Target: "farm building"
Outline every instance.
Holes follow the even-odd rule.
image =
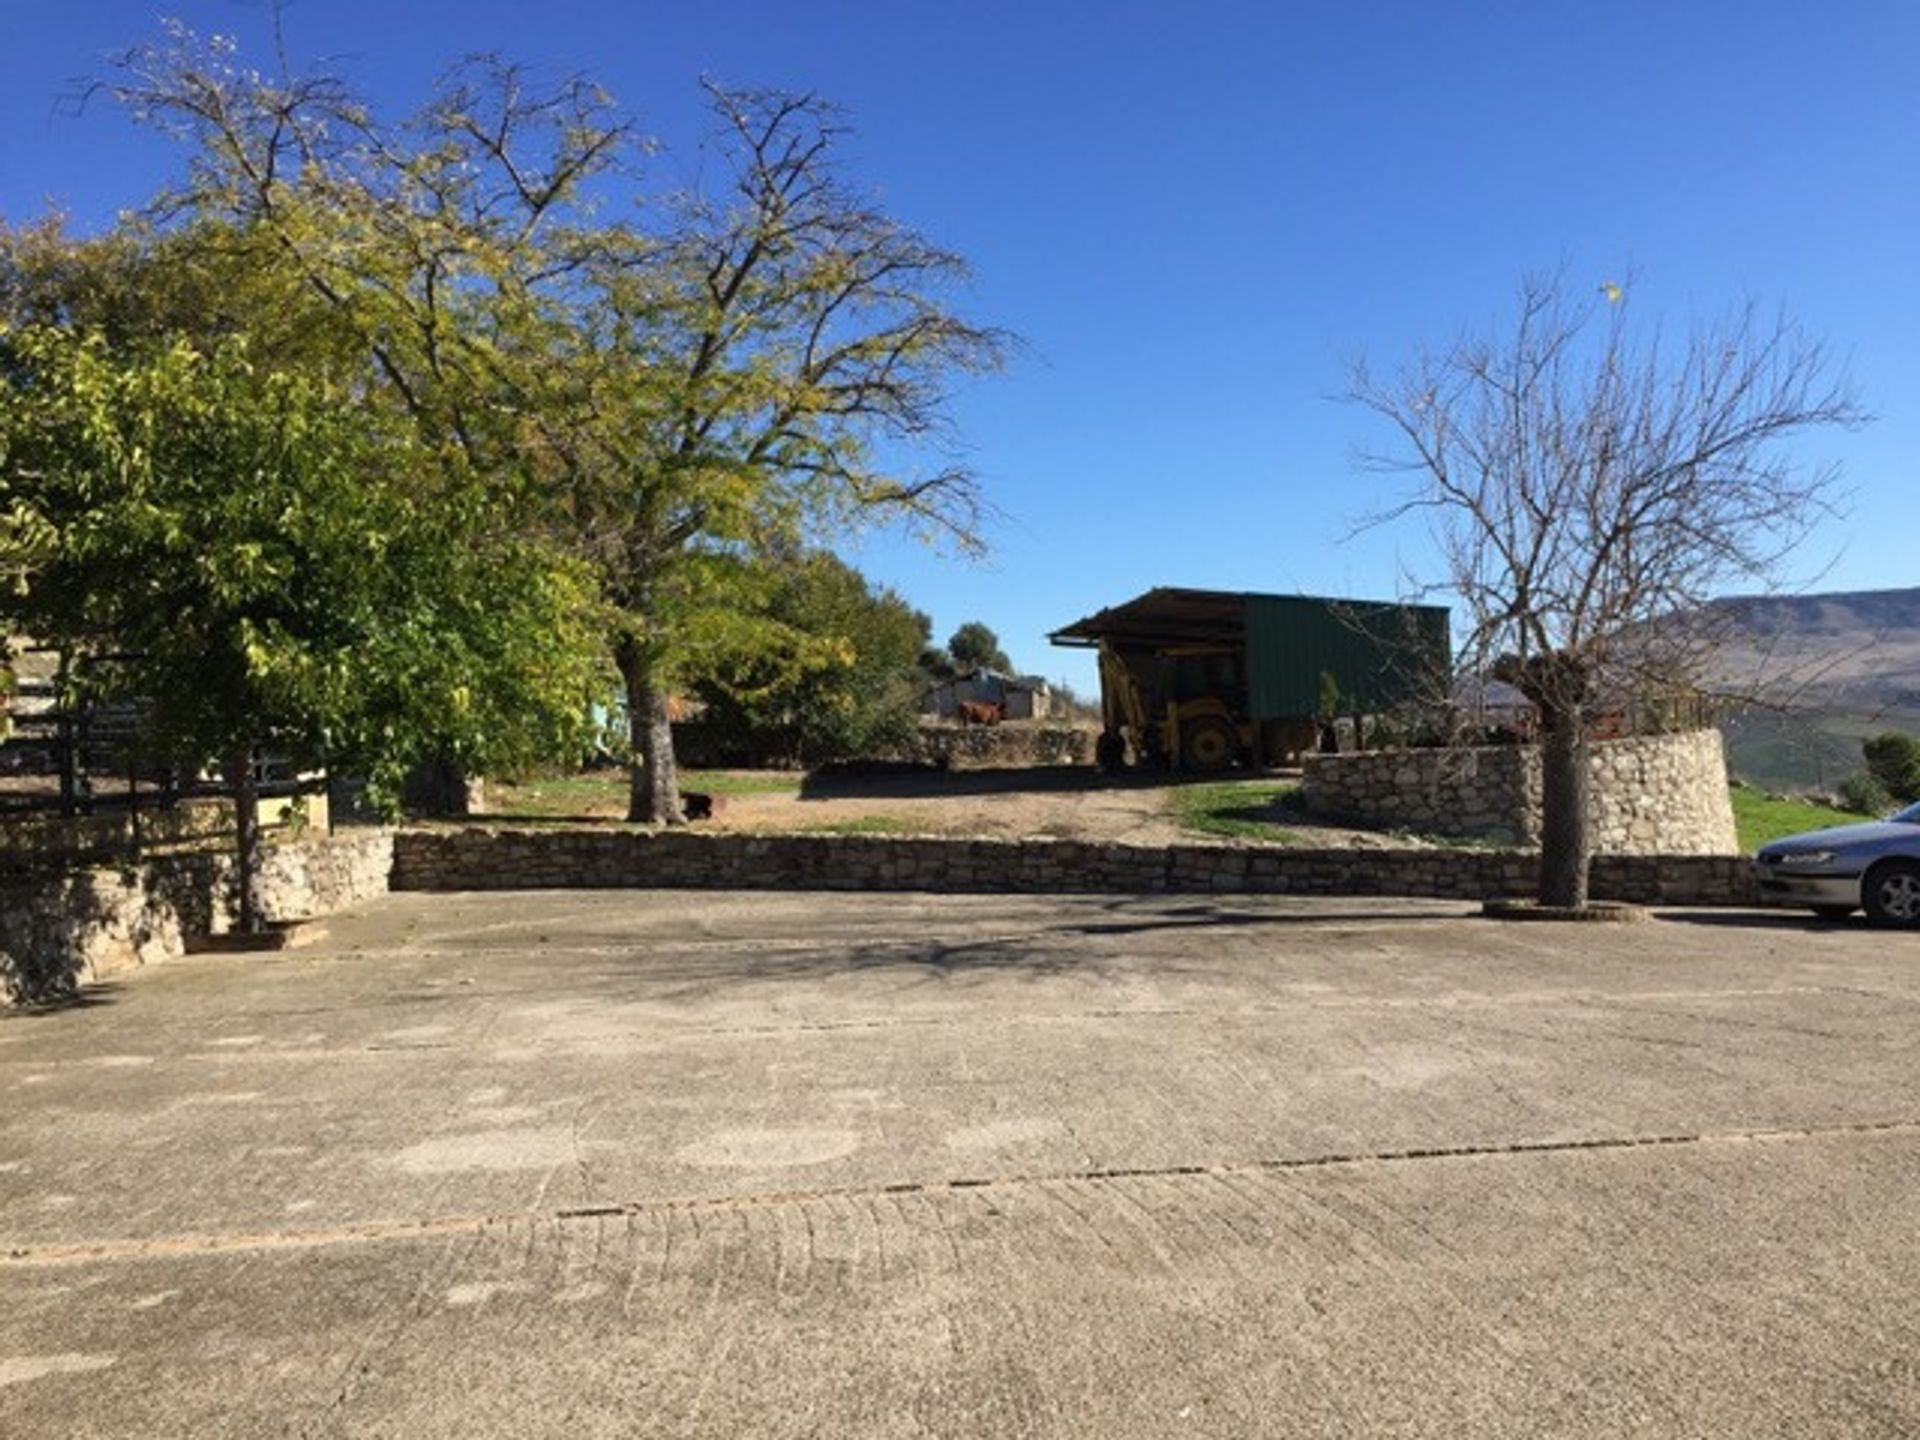
[[[1099,650],[1104,724],[1101,759],[1112,766],[1126,753],[1141,764],[1219,771],[1238,762],[1264,765],[1313,747],[1318,719],[1331,704],[1341,715],[1376,714],[1443,695],[1450,658],[1449,614],[1445,608],[1374,601],[1163,587],[1081,619],[1050,634],[1053,644]]]
[[[983,667],[933,686],[922,696],[921,713],[951,719],[958,715],[963,704],[997,707],[1000,718],[1010,720],[1046,719],[1050,711],[1051,691],[1046,681],[1038,677],[1015,677]]]

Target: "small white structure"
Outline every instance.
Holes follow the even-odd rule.
[[[921,714],[950,718],[958,717],[962,704],[989,705],[998,707],[1004,720],[1043,720],[1050,715],[1051,690],[1044,678],[1010,676],[982,667],[932,687],[921,697]]]

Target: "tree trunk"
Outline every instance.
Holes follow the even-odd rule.
[[[630,750],[633,757],[629,765],[629,821],[671,825],[685,823],[678,790],[667,694],[657,681],[652,659],[641,646],[630,644],[622,646],[615,657],[625,683]]]
[[[225,766],[232,789],[236,826],[237,887],[238,915],[236,926],[239,933],[256,934],[264,928],[259,891],[262,858],[257,789],[250,750],[242,749],[231,754]]]
[[[1541,849],[1538,900],[1543,905],[1575,909],[1584,908],[1588,901],[1588,881],[1591,846],[1589,794],[1590,783],[1589,752],[1585,728],[1580,716],[1543,713]]]

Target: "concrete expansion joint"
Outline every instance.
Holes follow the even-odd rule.
[[[285,1249],[303,1249],[481,1233],[500,1228],[698,1213],[738,1212],[814,1202],[1084,1183],[1109,1184],[1140,1180],[1243,1176],[1382,1165],[1460,1161],[1731,1144],[1772,1144],[1853,1136],[1920,1134],[1920,1119],[1901,1118],[1834,1125],[1508,1142],[1495,1145],[1431,1146],[1367,1152],[1343,1152],[1215,1165],[1193,1164],[1129,1167],[1103,1167],[998,1176],[977,1176],[739,1195],[588,1204],[550,1210],[447,1217],[260,1233],[208,1233],[11,1247],[0,1255],[0,1270]]]

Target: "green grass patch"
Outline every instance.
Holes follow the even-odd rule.
[[[808,824],[797,828],[797,833],[824,835],[894,835],[919,833],[913,824],[898,817],[884,816],[866,816]]]
[[[1461,835],[1400,829],[1381,832],[1428,847],[1451,850],[1492,851],[1515,848],[1512,844],[1481,836]]]
[[[1172,790],[1169,805],[1175,820],[1185,830],[1202,835],[1286,844],[1298,842],[1298,836],[1273,820],[1274,810],[1282,798],[1294,788],[1292,784],[1243,780],[1184,785]]]
[[[1730,791],[1740,846],[1744,852],[1751,852],[1766,844],[1789,835],[1836,825],[1855,824],[1871,818],[1791,797],[1776,796],[1743,786]]]
[[[608,771],[569,776],[557,776],[517,781],[489,781],[486,788],[486,814],[513,819],[543,819],[600,815],[615,818],[625,813],[626,779],[624,772]]]
[[[680,789],[722,795],[739,795],[799,793],[805,777],[799,772],[763,771],[683,770],[679,777]]]

